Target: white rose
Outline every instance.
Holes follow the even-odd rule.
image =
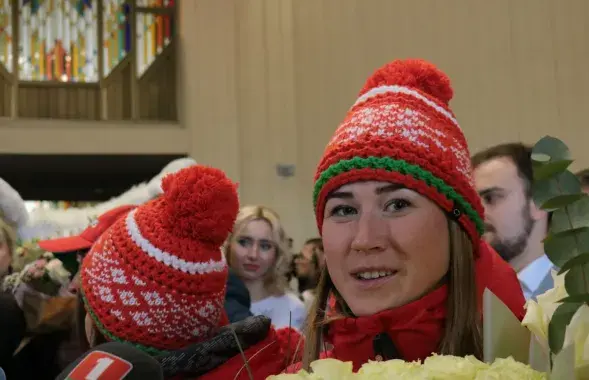
[[[57,259],[53,259],[46,264],[45,269],[51,279],[58,284],[66,285],[69,281],[70,272],[65,269],[62,262]]]
[[[565,333],[565,338],[563,347],[567,347],[570,345],[574,345],[575,349],[575,366],[577,374],[577,378],[584,379],[589,378],[589,306],[583,304],[574,315]]]
[[[315,361],[310,364],[313,374],[319,378],[323,380],[342,380],[349,379],[353,378],[353,367],[352,362],[343,362],[336,359],[327,358],[329,359],[324,359]]]
[[[552,274],[554,282],[554,287],[543,294],[537,297],[537,301],[529,300],[526,304],[526,314],[521,324],[527,328],[537,337],[538,341],[544,348],[548,349],[548,327],[551,319],[556,309],[560,304],[558,301],[568,296],[564,283],[564,274],[559,275],[553,269]]]
[[[554,280],[554,288],[537,297],[537,302],[529,300],[526,305],[527,312],[521,324],[525,326],[536,336],[539,343],[548,350],[548,328],[551,319],[556,309],[560,304],[558,301],[568,296],[564,283],[565,273],[558,275],[556,271],[552,271],[552,275]],[[575,348],[575,367],[578,378],[589,378],[589,306],[583,304],[574,315],[566,330],[563,348],[573,344]]]
[[[462,380],[460,379],[467,380],[474,379],[478,371],[488,368],[488,364],[481,362],[473,356],[460,357],[447,355],[434,355],[425,359],[423,366],[424,370],[431,376],[428,377],[443,380]]]

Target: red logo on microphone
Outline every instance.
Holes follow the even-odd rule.
[[[132,370],[133,365],[127,361],[108,353],[96,350],[92,352],[83,359],[70,373],[67,377],[67,380],[123,380],[128,373]]]

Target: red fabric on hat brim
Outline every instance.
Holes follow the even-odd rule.
[[[38,242],[38,246],[42,249],[49,252],[60,253],[73,252],[81,250],[87,250],[92,247],[93,243],[79,236],[70,236],[72,237],[59,238],[50,240],[40,241]]]

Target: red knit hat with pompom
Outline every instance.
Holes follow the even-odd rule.
[[[483,208],[473,184],[469,150],[464,136],[448,104],[453,96],[449,78],[432,64],[422,60],[410,59],[393,61],[379,69],[369,78],[356,101],[328,144],[315,174],[314,202],[318,227],[321,232],[326,196],[332,191],[348,183],[359,181],[374,180],[399,183],[418,192],[434,201],[460,223],[470,236],[477,252],[480,236],[483,231]]]
[[[131,211],[126,217],[119,220],[103,234],[84,259],[81,270],[82,294],[86,308],[100,333],[110,340],[133,343],[139,348],[152,354],[179,348],[205,340],[214,335],[219,327],[228,323],[223,307],[228,273],[226,262],[220,248],[233,227],[239,208],[236,187],[221,170],[203,166],[193,166],[167,176],[162,183],[164,195]]]

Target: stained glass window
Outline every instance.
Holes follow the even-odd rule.
[[[103,44],[104,77],[108,76],[112,71],[127,55],[131,48],[131,31],[129,19],[130,7],[124,0],[103,0]]]
[[[19,8],[19,75],[21,80],[38,81],[55,80],[67,82],[98,82],[97,17],[97,11],[96,0],[21,0]]]
[[[99,49],[101,49],[103,69],[102,77],[107,77],[130,53],[132,43],[136,44],[136,54],[133,58],[137,67],[137,76],[141,76],[172,41],[174,30],[173,8],[176,0],[135,0],[139,11],[135,14],[136,30],[136,40],[132,41],[130,1],[121,0],[18,0],[19,27],[18,49],[19,79],[29,81],[97,82],[99,78]],[[10,72],[14,71],[12,66],[13,32],[16,26],[12,25],[11,6],[12,0],[0,0],[0,63]],[[98,1],[102,6],[102,35],[98,37]]]
[[[0,0],[0,64],[4,66],[9,72],[12,72],[12,34],[12,23],[11,0]]]
[[[138,13],[136,17],[136,29],[137,71],[137,75],[141,76],[147,69],[170,43],[173,35],[173,17],[170,15],[165,15],[146,13]]]
[[[137,0],[137,3],[136,3],[138,7],[153,8],[166,8],[173,7],[174,5],[174,0]]]

